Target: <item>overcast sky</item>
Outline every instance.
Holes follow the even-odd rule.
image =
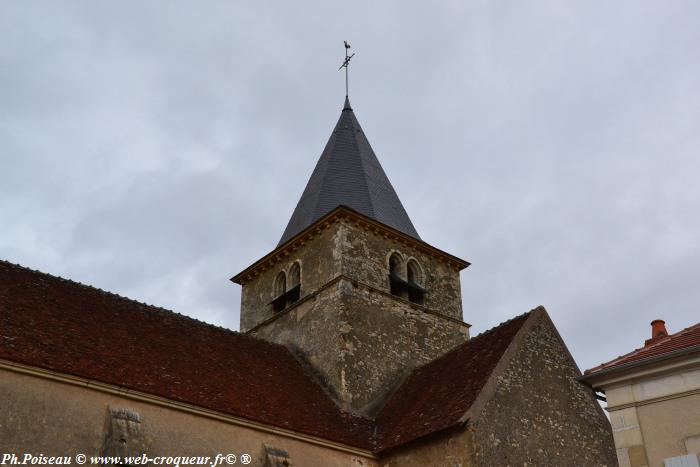
[[[347,38],[356,54],[351,66],[350,94],[355,113],[423,240],[474,264],[462,273],[464,316],[475,334],[541,304],[546,307],[581,368],[587,368],[643,345],[652,319],[663,318],[672,332],[700,321],[700,58],[700,3],[696,1],[621,1],[281,2],[198,1],[38,2],[0,2],[0,258],[85,283],[234,329],[238,329],[240,289],[227,280],[275,247],[339,115],[344,95],[344,77],[338,70]]]

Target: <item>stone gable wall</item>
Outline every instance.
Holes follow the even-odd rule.
[[[525,465],[580,466],[618,466],[610,425],[590,389],[575,380],[580,373],[548,317],[542,316],[529,331],[520,344],[519,349],[502,374],[498,378],[495,393],[486,404],[474,423],[475,443],[475,466],[521,466]]]

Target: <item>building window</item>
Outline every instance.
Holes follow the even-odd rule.
[[[286,290],[286,275],[284,271],[280,271],[276,277],[274,285],[274,298],[272,302],[273,310],[275,311],[279,311],[283,310],[286,306],[284,298]]]
[[[283,294],[286,290],[286,275],[284,271],[280,271],[278,275],[276,277],[275,284],[274,288],[275,296],[279,296]]]
[[[288,297],[287,299],[288,305],[298,301],[300,296],[301,279],[300,268],[301,270],[300,261],[295,261],[290,268],[289,272],[288,291],[287,290]]]
[[[425,301],[426,291],[424,287],[424,277],[423,270],[418,261],[413,258],[404,263],[404,260],[400,253],[394,251],[389,257],[389,286],[391,294],[409,300],[414,303],[423,305]]]
[[[281,311],[299,300],[300,296],[301,280],[301,266],[299,261],[295,261],[289,269],[288,275],[284,271],[280,271],[276,277],[274,285],[274,298],[271,303],[275,312]]]
[[[425,290],[423,287],[423,276],[421,268],[417,261],[413,259],[410,259],[407,264],[407,281],[408,297],[410,301],[419,304],[424,304]]]
[[[413,283],[417,285],[422,285],[422,273],[420,267],[415,259],[410,259],[407,264],[407,278],[409,283]]]
[[[395,252],[391,254],[389,261],[389,277],[390,293],[397,296],[403,296],[404,287],[403,285],[405,282],[402,277],[403,261],[401,257],[398,253]]]
[[[700,467],[700,463],[698,461],[698,455],[695,453],[690,453],[692,454],[683,455],[664,459],[664,467]]]

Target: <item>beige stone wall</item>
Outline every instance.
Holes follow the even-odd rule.
[[[270,303],[275,298],[274,281],[281,270],[287,273],[295,260],[301,264],[301,298],[317,291],[329,282],[341,275],[382,291],[389,292],[389,280],[388,257],[393,252],[398,252],[404,260],[404,268],[410,259],[417,261],[422,271],[422,286],[428,291],[425,297],[424,307],[457,319],[462,320],[460,275],[456,268],[437,258],[424,253],[409,244],[387,237],[379,231],[373,231],[366,227],[361,227],[346,218],[320,227],[313,237],[269,267],[243,285],[241,299],[241,331],[247,331],[275,314]]]
[[[379,465],[372,459],[355,453],[345,452],[280,435],[239,426],[226,422],[95,390],[0,369],[0,453],[59,455],[100,455],[108,430],[108,408],[122,408],[137,412],[141,418],[140,427],[149,456],[201,455],[209,457],[218,453],[250,454],[253,459],[251,466],[262,467],[264,444],[288,451],[294,466],[343,467],[373,467]]]
[[[317,290],[340,274],[341,270],[339,252],[335,245],[340,224],[336,223],[320,230],[312,239],[243,285],[241,296],[240,330],[244,332],[274,315],[270,302],[275,298],[274,283],[276,277],[281,270],[288,273],[293,262],[299,261],[301,265],[301,285],[300,298]]]
[[[618,460],[620,467],[638,467],[647,466],[648,462],[646,452],[637,414],[636,407],[630,407],[622,409],[610,411],[610,418],[613,431]]]
[[[473,460],[474,453],[473,448],[472,434],[470,430],[460,428],[433,436],[429,436],[424,439],[413,442],[403,448],[387,453],[381,460],[381,467],[469,467],[474,465]]]
[[[672,364],[667,367],[661,366],[646,369],[646,374],[632,375],[606,387],[606,394],[620,467],[662,466],[665,458],[700,452],[700,446],[696,446],[696,439],[700,438],[700,369],[684,368],[674,368]]]
[[[649,466],[662,466],[665,458],[693,453],[686,450],[686,439],[700,436],[700,394],[692,394],[684,397],[675,398],[637,407],[637,412],[648,457]],[[698,451],[693,452],[698,455]]]
[[[342,400],[345,391],[339,367],[346,352],[343,339],[344,331],[347,326],[346,311],[337,281],[307,300],[279,314],[275,320],[251,332],[251,335],[287,346],[300,358],[311,365],[319,380],[337,400]]]
[[[613,466],[617,464],[611,428],[591,390],[576,380],[580,373],[549,319],[542,313],[534,326],[528,330],[504,371],[498,376],[494,395],[486,404],[474,422],[475,465],[484,466]]]
[[[437,258],[426,254],[407,243],[402,243],[386,237],[379,231],[374,232],[345,220],[337,234],[336,246],[342,249],[342,272],[346,276],[389,293],[388,267],[389,255],[393,252],[398,252],[404,260],[404,268],[407,261],[412,258],[418,262],[423,272],[423,286],[428,292],[423,303],[425,307],[461,320],[462,316],[460,275],[459,271]]]

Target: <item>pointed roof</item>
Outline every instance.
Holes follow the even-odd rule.
[[[295,209],[278,245],[282,245],[338,206],[346,206],[366,216],[396,229],[419,240],[420,238],[390,182],[380,164],[352,110],[349,100],[346,95],[345,103],[339,119]]]

